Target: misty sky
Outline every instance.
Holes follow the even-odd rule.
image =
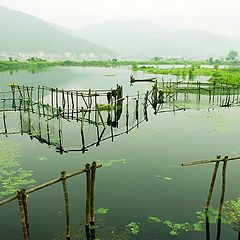
[[[122,0],[118,1],[114,0],[32,0],[0,0],[0,5],[27,13],[49,22],[73,29],[77,29],[87,25],[100,22],[111,19],[118,20],[128,20],[134,18],[138,18],[150,20],[159,23],[162,27],[167,27],[183,29],[201,29],[230,36],[240,36],[240,29],[239,25],[240,21],[240,0],[163,0]]]

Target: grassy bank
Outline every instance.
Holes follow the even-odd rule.
[[[131,66],[136,67],[139,65],[182,65],[197,64],[195,65],[202,64],[208,64],[207,61],[192,61],[174,60],[146,61],[119,61],[116,59],[109,60],[105,61],[96,60],[92,61],[85,61],[87,60],[79,61],[73,61],[69,60],[61,61],[47,61],[40,59],[32,58],[27,61],[19,61],[15,60],[7,61],[1,61],[0,59],[0,71],[17,70],[24,69],[28,69],[45,68],[53,66],[79,66],[86,67],[90,66],[95,67],[110,67],[127,66]]]
[[[195,75],[196,76],[207,76],[211,77],[210,81],[222,83],[236,84],[240,84],[240,68],[234,67],[230,67],[223,69],[219,69],[216,65],[214,69],[195,67],[193,65],[190,67],[176,68],[166,69],[162,69],[154,67],[143,66],[141,67],[135,68],[135,70],[141,70],[148,73],[155,74],[162,74],[173,75],[181,77],[184,79],[194,80]]]
[[[208,62],[200,61],[188,61],[172,60],[150,61],[117,61],[116,59],[105,61],[68,61],[70,60],[62,61],[48,61],[50,62],[44,60],[31,58],[28,61],[22,62],[14,60],[8,61],[0,61],[0,71],[15,71],[24,69],[34,73],[35,72],[43,70],[53,66],[75,66],[90,67],[88,66],[97,67],[109,67],[128,66],[132,66],[132,69],[137,71],[140,70],[153,74],[169,74],[173,75],[180,76],[184,79],[188,79],[192,80],[196,76],[209,76],[211,77],[210,81],[214,81],[224,83],[236,84],[240,84],[240,69],[229,65],[229,67],[224,69],[219,69],[217,65],[212,69],[206,68],[201,67],[201,65],[208,64]],[[168,64],[177,65],[184,65],[185,67],[180,68],[162,69],[155,67],[155,65],[170,65]],[[186,67],[185,65],[190,65],[190,67]]]

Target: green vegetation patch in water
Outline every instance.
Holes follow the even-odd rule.
[[[161,219],[155,216],[149,216],[147,219],[148,222],[155,223],[160,223],[161,221]]]
[[[27,186],[31,185],[36,182],[33,178],[29,178],[33,175],[33,171],[29,170],[26,170],[22,168],[20,163],[16,160],[20,155],[19,156],[20,148],[20,144],[15,143],[11,142],[0,141],[0,183],[1,181],[0,188],[0,198],[3,197],[16,193],[16,191]]]
[[[99,160],[95,161],[99,164],[102,164],[103,167],[109,167],[113,165],[114,164],[119,163],[126,164],[127,162],[127,160],[125,159],[121,159],[117,160]]]
[[[100,208],[96,210],[95,213],[98,214],[104,215],[108,213],[109,209],[105,208]]]
[[[126,225],[126,226],[130,232],[134,235],[137,235],[139,233],[140,229],[140,223],[132,222]]]

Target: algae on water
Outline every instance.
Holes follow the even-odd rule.
[[[96,210],[95,213],[98,214],[104,215],[108,213],[109,209],[105,208],[100,208]]]
[[[118,160],[97,160],[96,162],[99,164],[101,164],[105,167],[109,167],[116,163],[120,163],[125,164],[127,163],[127,160],[125,159],[120,159]]]
[[[33,171],[24,169],[21,166],[21,165],[17,159],[17,158],[21,156],[19,154],[21,145],[13,142],[5,141],[0,141],[0,198],[3,197],[16,193],[16,191],[20,189],[28,186],[31,185],[36,182],[33,178],[31,178],[33,174]]]

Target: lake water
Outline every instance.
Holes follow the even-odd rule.
[[[26,175],[23,171],[33,171],[32,177],[36,182],[29,185],[36,185],[58,177],[62,170],[70,172],[83,168],[86,163],[96,161],[103,163],[104,167],[97,170],[95,209],[101,208],[108,209],[107,214],[96,214],[96,238],[106,240],[110,239],[165,240],[171,239],[188,240],[196,240],[205,239],[204,231],[198,232],[172,229],[173,223],[187,223],[192,224],[198,222],[196,212],[203,210],[214,166],[210,164],[201,165],[190,167],[182,167],[181,163],[189,162],[194,160],[215,159],[217,155],[240,156],[239,138],[240,134],[240,128],[239,107],[222,108],[195,104],[189,110],[172,112],[170,106],[166,110],[155,115],[150,105],[148,109],[148,121],[143,121],[126,134],[125,122],[120,121],[119,128],[114,130],[118,133],[125,133],[111,139],[111,137],[101,142],[100,146],[92,145],[84,154],[80,151],[76,151],[59,154],[54,146],[50,147],[46,144],[42,144],[36,139],[31,140],[28,134],[0,135],[0,145],[4,154],[0,161],[11,160],[7,168],[9,175],[4,172],[4,165],[0,171],[0,200],[4,199],[4,178],[12,177],[9,184],[15,179],[12,175],[22,173]],[[57,67],[33,74],[26,71],[0,73],[1,92],[7,90],[9,82],[31,86],[45,85],[61,89],[114,89],[118,84],[123,86],[124,96],[142,94],[152,89],[152,83],[136,83],[130,86],[129,77],[132,73],[130,68],[92,68],[70,67]],[[61,183],[31,194],[28,199],[29,209],[31,239],[37,240],[48,239],[64,239],[65,226],[64,203]],[[73,239],[84,239],[85,175],[81,175],[68,180]],[[1,239],[17,240],[22,239],[21,228],[17,200],[0,207],[0,224]],[[240,191],[238,184],[240,178],[239,173],[240,161],[228,162],[227,173],[227,181],[225,201],[238,199]],[[79,129],[80,123],[72,122],[63,123],[66,148],[78,148],[80,140]],[[218,208],[221,190],[221,171],[219,171],[211,205]],[[221,239],[233,240],[238,237],[229,224],[222,225]],[[18,128],[18,113],[10,113],[8,119],[8,127]],[[85,133],[85,138],[91,143],[94,129],[89,125]],[[133,75],[139,78],[146,78],[153,75],[139,72]],[[211,224],[211,237],[215,240],[216,224]],[[130,102],[130,127],[134,125],[131,115],[134,110]],[[166,80],[175,80],[175,76],[157,76]],[[3,132],[3,120],[1,116],[1,132]],[[10,170],[19,171],[13,174]],[[126,114],[123,110],[121,118]],[[144,118],[141,110],[140,118]]]

